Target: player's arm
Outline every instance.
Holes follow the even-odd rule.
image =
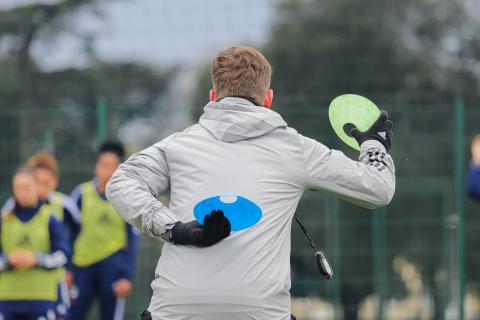
[[[82,206],[82,200],[81,184],[75,187],[70,196],[71,201],[76,210],[72,211],[78,213],[78,217],[79,223],[75,223],[71,225],[73,227],[69,230],[69,234],[67,238],[70,247],[73,251],[75,241],[80,233],[81,227],[80,218]],[[67,269],[72,270],[73,266],[69,258],[67,265]]]
[[[131,225],[126,225],[127,237],[128,241],[125,250],[125,259],[126,259],[123,271],[120,277],[127,279],[131,281],[135,273],[136,261],[138,242],[139,235],[139,231]]]
[[[12,196],[7,199],[7,200],[1,209],[0,224],[0,238],[1,236],[1,232],[2,216],[13,210],[15,205],[15,201],[13,197]],[[3,253],[2,248],[0,245],[0,272],[9,270],[10,268],[8,257],[8,256]]]
[[[467,179],[467,190],[469,195],[474,198],[478,200],[480,200],[480,165],[471,164],[471,165],[468,172]]]
[[[36,266],[42,268],[48,269],[48,270],[60,268],[66,265],[68,257],[70,253],[69,245],[65,234],[63,228],[62,223],[57,220],[53,214],[49,221],[49,229],[51,246],[51,250],[49,254],[43,253],[36,253]]]
[[[321,190],[329,192],[340,198],[361,206],[371,209],[389,204],[395,192],[395,169],[393,160],[386,150],[390,147],[390,132],[386,132],[388,141],[383,136],[369,130],[365,133],[354,132],[354,136],[361,145],[359,161],[354,161],[347,157],[340,151],[332,150],[315,140],[300,136],[300,141],[304,156],[307,181],[307,189],[314,190]],[[389,128],[391,132],[391,123],[386,115],[384,121],[388,121]]]
[[[8,257],[3,251],[3,249],[0,245],[0,272],[6,271],[10,269],[10,267]],[[0,238],[1,236],[2,220],[0,217]]]
[[[5,203],[1,209],[2,216],[13,210],[15,206],[15,201],[13,197],[14,196],[10,196]]]
[[[9,258],[2,253],[4,252],[0,252],[0,272],[6,271],[10,269],[9,266],[8,259]]]
[[[473,141],[471,147],[471,152],[472,156],[471,163],[468,174],[467,179],[467,190],[470,196],[479,200],[480,200],[480,136],[477,136]]]
[[[106,193],[108,199],[125,220],[143,232],[155,237],[160,236],[168,230],[172,229],[179,219],[172,211],[161,203],[158,199],[159,195],[168,190],[170,184],[169,179],[169,172],[164,150],[172,136],[152,146],[131,156],[127,161],[121,164],[110,180],[107,186]]]
[[[73,226],[77,226],[80,225],[80,211],[78,206],[71,197],[67,196],[68,195],[63,195],[63,202],[64,216],[67,220],[69,222],[65,222],[69,225],[69,227]]]
[[[127,224],[126,227],[127,236],[128,240],[126,248],[123,251],[123,256],[124,258],[121,264],[119,271],[119,278],[114,284],[114,292],[117,297],[125,297],[131,294],[132,290],[133,290],[132,281],[135,272],[136,258],[139,231],[131,225]]]
[[[64,226],[68,232],[67,233],[67,240],[72,247],[74,240],[78,234],[80,229],[80,211],[77,204],[72,199],[72,198],[66,195],[63,195],[63,208],[64,218],[63,222]],[[77,202],[81,201],[81,197],[77,195]]]

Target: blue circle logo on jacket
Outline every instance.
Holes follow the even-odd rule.
[[[194,208],[194,215],[197,221],[201,224],[203,224],[204,218],[207,214],[210,214],[212,210],[222,210],[230,222],[232,231],[238,231],[246,229],[258,223],[262,216],[262,212],[259,206],[250,200],[235,194],[228,193],[220,195],[214,196],[203,200],[197,203]]]

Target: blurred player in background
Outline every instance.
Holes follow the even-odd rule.
[[[72,192],[72,198],[80,210],[81,227],[74,243],[73,263],[74,283],[78,296],[73,298],[71,316],[72,320],[85,320],[91,304],[94,298],[98,297],[100,301],[102,320],[112,320],[123,319],[125,299],[132,291],[132,285],[131,280],[134,273],[136,251],[137,235],[131,226],[125,223],[121,217],[105,197],[105,190],[107,183],[121,162],[124,156],[124,150],[122,145],[115,143],[105,143],[100,148],[95,169],[95,179],[81,184]]]
[[[471,147],[471,162],[467,178],[467,189],[470,196],[480,201],[480,135],[476,135],[473,140]]]
[[[72,235],[78,233],[79,223],[79,210],[70,197],[56,190],[59,184],[59,171],[58,164],[55,158],[47,152],[43,151],[37,153],[28,159],[27,166],[32,169],[38,182],[38,191],[40,200],[44,202],[50,206],[51,211],[62,224],[70,245],[72,244]],[[59,291],[59,300],[56,307],[57,318],[62,319],[66,317],[70,303],[68,287],[72,285],[72,274],[61,270],[59,273],[60,280]],[[11,196],[7,201],[1,212],[8,212],[13,209],[15,202]]]
[[[43,319],[48,320],[56,318],[55,311],[58,294],[59,273],[52,270],[61,268],[66,264],[69,248],[62,225],[51,211],[51,207],[39,198],[40,187],[35,174],[30,168],[19,169],[13,178],[13,187],[14,207],[2,216],[0,230],[0,320],[34,320]]]

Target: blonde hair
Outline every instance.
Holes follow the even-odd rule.
[[[265,95],[270,86],[272,71],[272,67],[265,57],[259,51],[254,48],[245,46],[232,46],[217,53],[214,58],[211,70],[214,90],[218,99],[230,96],[235,96],[253,98],[258,102],[262,103]]]
[[[29,167],[34,170],[37,169],[45,169],[51,171],[57,179],[59,178],[59,174],[58,163],[54,156],[49,153],[45,151],[42,151],[35,154],[28,159],[27,163],[28,167]]]

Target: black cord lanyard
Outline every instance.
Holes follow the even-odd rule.
[[[308,241],[310,246],[314,249],[316,250],[315,255],[317,266],[319,270],[319,271],[326,280],[328,280],[332,279],[333,275],[333,270],[330,265],[324,252],[317,249],[316,245],[313,239],[310,235],[305,227],[295,213],[294,217]]]

